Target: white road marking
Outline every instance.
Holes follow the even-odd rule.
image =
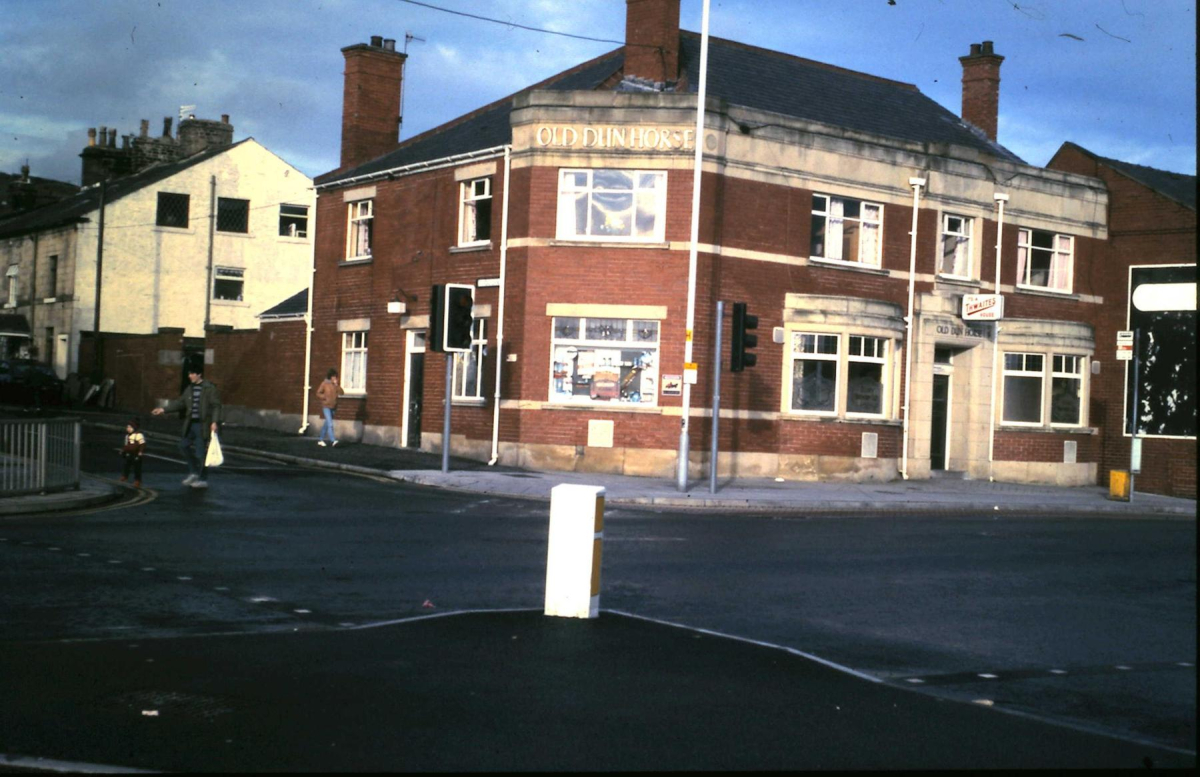
[[[120,560],[113,560],[109,559],[108,563],[113,564],[119,564],[123,562]]]
[[[221,586],[217,586],[212,590],[225,592],[231,590],[227,587]]]
[[[1131,667],[1123,665],[1115,665],[1114,668],[1118,670],[1127,671],[1131,669]]]
[[[47,549],[50,551],[60,551],[61,549],[62,548],[55,547],[51,547]]]
[[[998,679],[998,675],[993,674],[989,673],[978,673],[977,676],[981,678],[988,679]]]
[[[148,572],[153,572],[157,570],[153,567],[146,567],[141,569],[141,571]]]
[[[192,579],[191,577],[187,576],[178,576],[177,579],[181,581],[191,581]]]
[[[907,678],[907,682],[914,684],[923,684],[925,681],[919,678]]]
[[[277,601],[276,599],[271,597],[265,596],[258,596],[247,599],[253,603],[258,603],[273,602]]]
[[[294,612],[298,614],[311,614],[311,611],[307,609],[294,609]]]
[[[1055,669],[1050,669],[1050,673],[1058,675],[1063,675],[1067,674],[1067,670]]]
[[[90,557],[91,554],[87,553],[80,553],[76,556],[83,557]]]
[[[1191,663],[1187,662],[1177,662],[1178,667],[1179,666],[1186,667],[1190,667],[1195,666]]]

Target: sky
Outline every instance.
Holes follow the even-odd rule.
[[[512,23],[490,23],[400,0],[0,0],[0,172],[16,173],[28,161],[33,175],[78,183],[87,129],[103,125],[136,135],[141,119],[149,119],[151,133],[161,134],[163,119],[188,104],[199,119],[231,115],[236,141],[251,136],[309,176],[338,167],[344,47],[381,35],[407,51],[401,140],[412,136],[619,46],[624,36],[624,0],[421,0],[426,4]],[[972,43],[993,40],[1002,63],[998,140],[1031,165],[1044,165],[1068,139],[1099,155],[1194,176],[1196,169],[1196,13],[1194,3],[1172,0],[710,0],[710,34],[908,83],[958,115],[961,103],[961,64]],[[701,31],[702,0],[681,0],[681,27]],[[512,24],[610,41],[600,42],[522,29]]]

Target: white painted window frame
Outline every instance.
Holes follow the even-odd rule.
[[[551,321],[550,355],[549,364],[548,401],[554,404],[618,408],[645,408],[658,406],[661,356],[662,321],[649,319],[613,318],[602,316],[552,316]],[[578,350],[605,351],[636,350],[652,352],[653,363],[650,367],[641,369],[638,380],[644,383],[647,377],[652,378],[654,393],[648,402],[639,390],[643,400],[638,402],[622,402],[619,397],[613,400],[561,394],[556,391],[556,382],[563,379],[555,376],[556,355],[560,355],[559,348],[566,349],[574,347]],[[622,340],[609,340],[591,339],[587,337],[587,323],[589,318],[610,320],[623,322],[624,335]],[[561,337],[557,334],[559,319],[573,319],[579,322],[579,337]],[[639,339],[637,324],[653,324],[655,331],[653,340]],[[621,365],[615,365],[619,377]],[[650,327],[642,327],[648,332]]]
[[[342,379],[342,387],[347,395],[365,395],[368,363],[368,338],[369,330],[342,331],[342,350],[340,375]]]
[[[665,170],[610,168],[564,168],[559,171],[556,229],[556,237],[560,240],[621,243],[661,243],[665,241],[667,174]],[[630,212],[631,222],[630,235],[615,235],[593,234],[593,196],[610,192],[630,193],[632,200]],[[653,232],[649,235],[635,234],[638,204],[644,193],[646,198],[652,198],[655,221]],[[630,175],[633,179],[633,187],[629,189],[596,189],[594,183],[596,172],[614,172]],[[576,232],[575,203],[578,196],[587,194],[587,218],[583,233]],[[652,176],[656,182],[653,186],[642,186],[642,176]],[[585,176],[585,183],[579,186],[573,179],[580,175]]]
[[[888,366],[890,353],[890,339],[878,336],[847,333],[846,358],[847,363],[844,382],[846,418],[864,418],[885,419],[888,415],[890,391]],[[849,410],[850,363],[880,364],[880,384],[881,400],[879,413],[866,413]],[[859,339],[864,347],[864,354],[855,355],[853,351],[854,339]],[[875,354],[870,356],[865,355],[866,345],[870,340]],[[844,388],[839,385],[839,392]]]
[[[939,276],[958,279],[975,280],[975,219],[958,213],[950,212],[942,212],[941,217],[940,239],[938,243],[937,266]],[[948,238],[954,238],[957,246],[962,246],[965,254],[965,268],[954,269],[965,269],[965,272],[949,272],[944,267],[944,247]],[[958,232],[950,228],[950,219],[960,220],[962,227]]]
[[[452,383],[453,389],[452,400],[456,402],[483,402],[482,392],[484,369],[484,360],[486,353],[486,319],[478,318],[473,320],[471,349],[470,354],[456,351],[453,355],[453,366]],[[465,369],[468,355],[474,356],[476,364],[475,383],[473,391],[468,392],[465,385],[466,375]]]
[[[490,203],[493,199],[492,192],[492,178],[489,176],[467,180],[460,182],[458,238],[457,246],[462,247],[474,247],[488,245],[490,241],[490,235],[476,239],[470,239],[470,233],[474,232],[477,224],[476,215],[479,202],[486,200]]]
[[[1018,266],[1017,288],[1028,289],[1051,293],[1064,294],[1072,294],[1074,267],[1074,251],[1075,241],[1074,236],[1049,231],[1023,227],[1018,229]],[[1034,231],[1052,235],[1051,265],[1048,275],[1047,285],[1043,286],[1030,283],[1034,246],[1032,245]],[[1054,287],[1049,284],[1049,279],[1053,278],[1055,263],[1061,257],[1065,257],[1066,267],[1066,281],[1064,287]],[[1068,247],[1065,251],[1059,249],[1060,241],[1066,239]],[[1043,248],[1037,248],[1038,252],[1048,250]],[[1024,267],[1023,278],[1019,270]]]
[[[810,260],[854,267],[868,267],[878,269],[882,267],[884,208],[882,203],[818,192],[813,194],[812,217],[822,217],[825,222],[825,236],[824,255],[811,255],[811,235],[810,238]],[[831,233],[830,223],[837,220],[855,222],[859,224],[858,257],[852,259],[827,257],[828,249],[831,244],[829,237]],[[863,255],[865,242],[862,238],[868,225],[878,230],[877,234],[875,256],[864,259]],[[856,217],[837,216],[833,212],[832,206],[835,201],[840,201],[843,205],[847,202],[858,202],[860,215]],[[870,219],[865,217],[865,211],[869,208],[877,208],[878,218]],[[818,209],[818,199],[824,199],[824,208]]]
[[[842,343],[843,333],[811,330],[793,330],[791,334],[790,351],[788,369],[789,413],[798,415],[811,416],[838,417],[843,407],[844,380],[842,362],[845,350]],[[835,367],[834,382],[834,401],[833,408],[829,410],[821,410],[795,407],[796,398],[794,388],[796,361],[832,361]],[[831,354],[803,350],[805,337],[824,338],[832,338],[837,347],[836,352]],[[814,347],[820,340],[813,340]]]
[[[345,261],[367,260],[372,258],[373,246],[373,238],[374,198],[368,198],[347,202],[347,228]],[[361,253],[364,230],[366,237],[366,253]]]

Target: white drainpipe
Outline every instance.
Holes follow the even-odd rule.
[[[994,325],[991,398],[990,403],[989,434],[989,481],[994,481],[994,450],[996,421],[995,412],[999,374],[999,340],[1000,322],[996,321]],[[997,234],[995,268],[995,283],[994,294],[1001,294],[1001,252],[1004,217],[1004,207],[1009,198],[1007,194],[995,193],[994,198],[998,207]]]
[[[492,440],[492,456],[488,463],[489,467],[495,465],[499,457],[498,445],[501,396],[501,381],[503,358],[503,344],[507,246],[508,238],[509,192],[511,161],[511,144],[504,147],[504,168],[502,214],[502,224],[500,250],[499,294],[497,312],[496,355],[496,372],[494,394],[494,410]]]
[[[309,224],[310,256],[310,274],[307,299],[307,308],[304,318],[306,337],[305,357],[303,378],[302,423],[297,433],[303,435],[309,426],[309,401],[311,390],[310,379],[313,324],[314,284],[316,267],[315,262],[316,247],[315,230],[319,194],[314,187]]]
[[[910,398],[914,319],[914,306],[917,238],[920,192],[926,181],[922,178],[911,177],[908,182],[913,189],[913,197],[910,254],[908,301],[908,310],[906,320],[905,370],[901,472],[902,476],[906,481],[909,477],[908,466]]]

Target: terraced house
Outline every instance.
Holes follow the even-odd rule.
[[[144,407],[177,391],[184,353],[204,354],[206,335],[213,329],[257,329],[259,313],[305,288],[311,273],[310,213],[311,179],[251,138],[233,141],[234,128],[226,115],[219,121],[190,117],[181,120],[175,135],[167,118],[160,136],[151,135],[143,119],[140,134],[124,136],[119,147],[116,128],[89,129],[89,145],[82,150],[82,188],[73,195],[0,221],[0,270],[6,274],[0,292],[2,311],[17,323],[8,344],[9,351],[30,353],[54,367],[62,378],[74,373],[114,379],[127,407]],[[98,331],[106,347],[96,349]]]
[[[404,55],[382,37],[346,48],[341,167],[318,178],[310,385],[327,366],[340,366],[346,393],[341,432],[373,442],[440,450],[445,358],[452,358],[453,454],[528,467],[671,477],[676,471],[686,392],[690,391],[690,474],[707,472],[714,347],[719,302],[744,302],[758,319],[757,365],[730,374],[728,344],[722,357],[718,471],[724,476],[772,476],[789,480],[960,477],[1066,484],[1098,482],[1103,418],[1093,411],[1093,383],[1112,358],[1110,344],[1097,342],[1095,321],[1110,300],[1096,278],[1109,236],[1109,193],[1097,176],[1028,165],[997,141],[1001,56],[990,42],[962,45],[963,115],[956,115],[908,84],[718,38],[710,39],[702,133],[695,132],[702,36],[679,29],[679,0],[627,0],[626,45],[421,135],[396,143]],[[436,355],[427,348],[431,285],[461,282],[475,286],[475,341],[468,354]],[[691,274],[693,170],[698,144],[702,171],[695,274]],[[689,278],[694,277],[694,307],[689,315]]]

